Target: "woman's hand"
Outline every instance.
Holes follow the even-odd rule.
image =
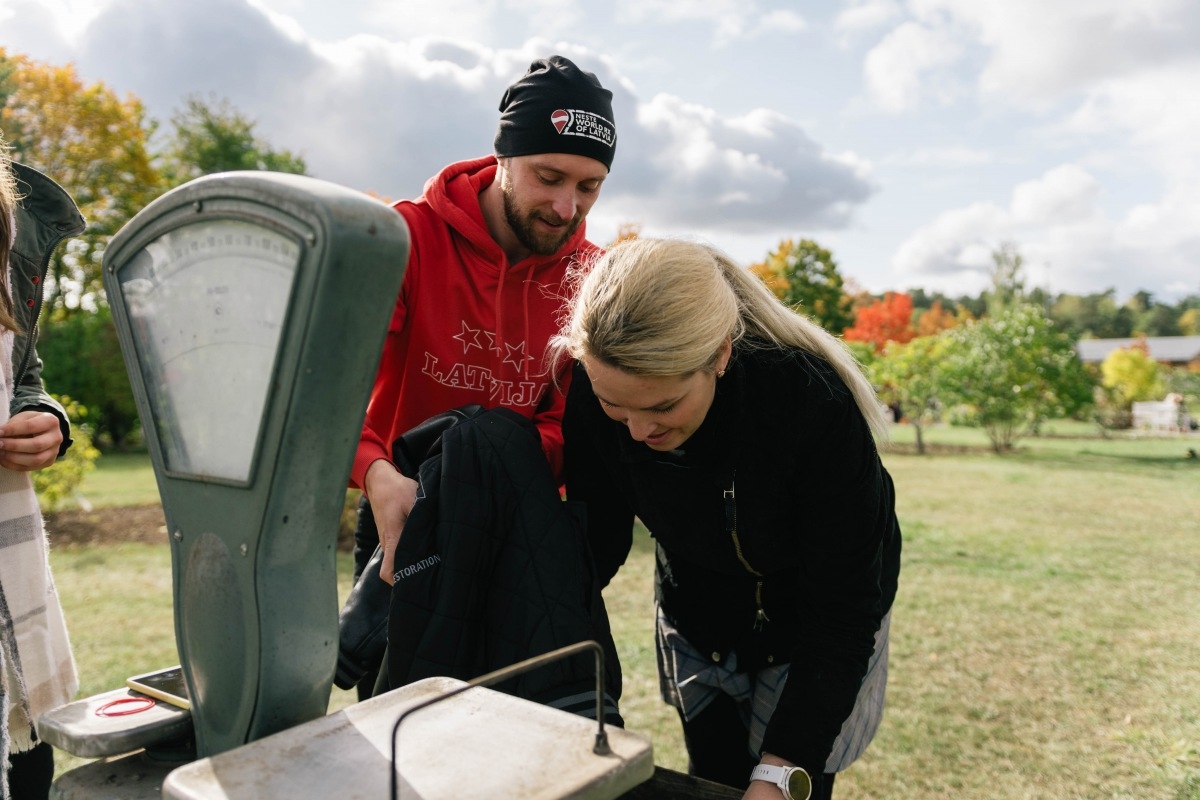
[[[782,789],[777,785],[768,781],[760,780],[751,780],[742,800],[783,800],[785,796]],[[795,766],[793,763],[775,755],[763,752],[760,759],[760,764],[774,766]]]
[[[743,800],[783,800],[784,796],[782,790],[776,785],[766,781],[754,780],[750,784],[743,796]]]
[[[415,502],[418,486],[417,482],[403,475],[388,461],[381,459],[373,462],[364,477],[364,490],[370,502],[384,550],[380,571],[380,578],[390,585],[394,582],[394,563],[396,549],[404,526]]]
[[[63,437],[59,418],[53,413],[37,410],[25,410],[14,415],[0,427],[0,466],[15,471],[35,471],[48,467],[56,461]]]

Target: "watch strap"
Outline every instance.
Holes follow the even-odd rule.
[[[807,772],[801,768],[759,764],[753,769],[750,779],[769,782],[779,787],[787,800],[808,800],[811,796],[811,779]],[[791,791],[792,778],[794,773],[801,773],[800,784],[804,790],[804,794],[798,796]]]

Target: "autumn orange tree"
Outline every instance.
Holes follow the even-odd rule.
[[[619,224],[616,236],[606,247],[610,248],[624,241],[635,240],[639,238],[642,227],[641,223],[633,222],[624,222]]]
[[[108,239],[136,212],[163,190],[163,183],[147,146],[153,127],[140,100],[130,95],[122,99],[101,83],[85,85],[71,65],[55,66],[36,62],[23,55],[10,55],[0,47],[0,126],[12,147],[13,158],[43,171],[70,191],[88,223],[85,233],[57,251],[49,267],[45,308],[52,314],[70,314],[80,307],[104,304],[100,262]]]
[[[914,322],[914,337],[935,336],[944,330],[948,330],[963,322],[972,318],[969,311],[960,306],[957,312],[950,312],[945,309],[940,300],[935,300],[930,307],[917,315]]]
[[[913,305],[911,296],[905,293],[887,292],[882,300],[878,300],[859,309],[854,325],[845,330],[844,336],[847,341],[858,341],[871,344],[877,353],[882,352],[889,342],[906,343],[914,338],[914,332],[911,327]]]

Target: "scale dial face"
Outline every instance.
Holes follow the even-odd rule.
[[[280,345],[284,321],[301,254],[298,241],[275,230],[237,219],[210,219],[169,230],[139,251],[117,274],[138,353],[142,375],[166,469],[175,474],[248,483]]]

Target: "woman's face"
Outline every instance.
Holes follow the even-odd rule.
[[[669,451],[681,447],[701,425],[713,402],[717,377],[714,370],[702,370],[683,377],[635,376],[594,359],[585,359],[584,363],[595,394],[607,416],[627,426],[632,438],[657,451]],[[729,356],[724,352],[717,362],[722,371]]]

